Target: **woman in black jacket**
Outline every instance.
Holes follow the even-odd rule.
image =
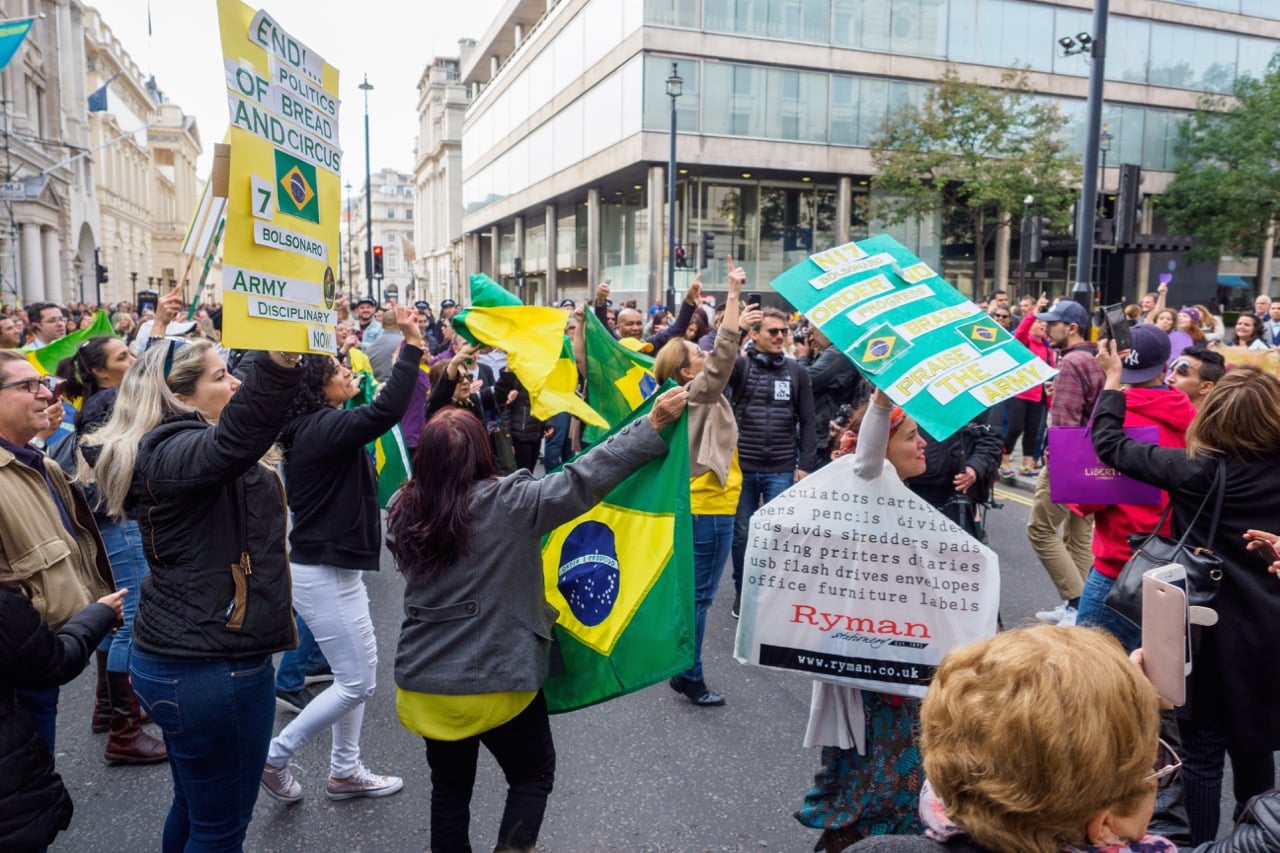
[[[327,795],[330,799],[387,796],[404,787],[401,778],[370,773],[360,761],[359,743],[366,700],[375,693],[377,649],[362,572],[378,570],[382,533],[375,469],[366,446],[395,426],[407,410],[415,390],[424,344],[413,308],[397,306],[394,315],[405,341],[389,379],[372,403],[348,410],[341,407],[359,392],[358,379],[332,357],[310,357],[303,369],[305,376],[280,439],[285,449],[285,475],[294,522],[290,533],[294,609],[313,632],[335,678],[332,684],[309,703],[271,743],[261,780],[262,789],[276,800],[290,805],[302,799],[302,789],[289,770],[289,762],[297,750],[327,728],[333,732]]]
[[[15,687],[47,688],[69,683],[83,670],[94,647],[120,622],[126,588],[106,596],[80,611],[56,632],[52,631],[17,585],[5,583],[0,584],[0,765],[6,769],[0,776],[0,848],[15,853],[37,850],[47,846],[61,830],[69,825],[73,809],[71,799],[54,767],[53,755],[27,714],[14,700]]]
[[[542,440],[549,435],[548,424],[533,416],[531,409],[531,401],[527,390],[512,371],[504,370],[498,378],[494,395],[497,401],[504,405],[500,415],[500,427],[507,431],[513,447],[516,468],[533,471],[537,463]]]
[[[1224,575],[1213,605],[1220,617],[1216,625],[1201,630],[1199,646],[1194,652],[1189,703],[1179,711],[1187,805],[1196,844],[1212,840],[1216,834],[1225,754],[1231,755],[1237,813],[1250,798],[1275,786],[1273,753],[1280,745],[1280,654],[1280,586],[1267,574],[1268,562],[1248,549],[1245,534],[1249,529],[1269,530],[1280,513],[1280,378],[1243,366],[1227,374],[1209,394],[1187,432],[1187,451],[1161,448],[1129,439],[1122,431],[1126,405],[1119,378],[1121,365],[1110,344],[1100,349],[1098,360],[1108,377],[1094,414],[1093,443],[1101,460],[1126,475],[1168,491],[1173,509],[1173,536],[1181,536],[1190,527],[1188,545],[1212,549],[1224,562]],[[1197,518],[1197,511],[1217,481],[1219,465],[1225,472],[1218,531],[1210,533],[1216,495],[1210,496],[1206,511]]]
[[[284,491],[274,467],[263,460],[277,438],[302,378],[301,355],[253,352],[242,364],[244,383],[232,376],[210,341],[167,341],[154,345],[126,375],[110,420],[84,442],[101,447],[94,471],[104,511],[118,520],[129,514],[138,520],[150,572],[141,587],[130,666],[133,687],[146,711],[163,732],[174,779],[174,798],[164,827],[163,850],[240,849],[251,818],[276,714],[272,654],[296,646],[287,550]]]

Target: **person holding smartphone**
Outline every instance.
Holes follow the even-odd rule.
[[[1275,786],[1274,751],[1280,747],[1280,654],[1280,588],[1263,560],[1249,549],[1249,532],[1266,530],[1280,515],[1280,493],[1273,486],[1280,474],[1280,378],[1250,367],[1238,367],[1226,375],[1209,395],[1187,431],[1187,449],[1157,447],[1130,439],[1122,432],[1127,410],[1119,354],[1105,341],[1097,359],[1107,378],[1094,415],[1093,442],[1100,460],[1126,475],[1166,490],[1173,505],[1173,537],[1187,533],[1187,546],[1211,549],[1223,562],[1223,579],[1213,603],[1220,617],[1216,625],[1203,629],[1194,655],[1187,707],[1179,711],[1189,815],[1196,843],[1211,841],[1217,833],[1225,755],[1231,755],[1236,805],[1241,808],[1251,797]],[[1210,539],[1211,513],[1196,514],[1217,480],[1219,466],[1223,468],[1225,483],[1216,535]]]

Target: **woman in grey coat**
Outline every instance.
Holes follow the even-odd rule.
[[[657,398],[648,416],[635,421],[557,472],[536,480],[526,469],[498,478],[486,429],[470,411],[445,407],[432,416],[423,431],[413,461],[413,477],[398,493],[388,519],[388,545],[406,579],[405,612],[395,660],[398,711],[403,725],[424,737],[431,774],[431,850],[469,850],[469,807],[480,743],[494,755],[508,780],[508,795],[498,835],[498,848],[534,848],[554,778],[555,751],[541,687],[548,674],[552,629],[558,613],[545,599],[540,538],[589,509],[638,468],[668,451],[658,432],[676,420],[685,407],[686,391],[677,387]],[[479,531],[501,531],[501,535],[478,538]]]

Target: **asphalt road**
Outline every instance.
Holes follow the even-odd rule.
[[[551,718],[558,751],[557,778],[538,846],[541,851],[808,851],[817,835],[791,817],[812,780],[819,752],[802,748],[811,681],[802,675],[738,665],[731,654],[735,623],[729,614],[731,583],[726,569],[724,585],[710,615],[704,659],[708,684],[728,697],[724,708],[698,709],[662,684],[600,706]],[[291,808],[260,796],[245,848],[256,851],[422,851],[428,842],[429,780],[422,742],[400,726],[395,714],[391,667],[399,622],[402,582],[384,553],[383,569],[367,577],[380,651],[379,688],[365,716],[362,755],[371,770],[405,777],[404,791],[387,799],[329,802],[323,795],[329,747],[327,735],[311,743],[295,758],[305,800]],[[156,850],[171,795],[169,767],[110,767],[101,758],[105,736],[89,732],[93,674],[88,672],[63,690],[59,719],[57,763],[77,806],[72,826],[60,836],[53,849],[71,851]],[[1004,507],[989,514],[991,545],[1001,555],[1003,620],[1007,627],[1033,619],[1033,612],[1057,603],[1053,587],[1024,537],[1028,492],[1001,490]],[[506,787],[496,765],[483,750],[472,806],[472,842],[475,849],[492,849]],[[280,712],[277,731],[289,718]]]

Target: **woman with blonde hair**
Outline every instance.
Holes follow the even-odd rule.
[[[1280,658],[1275,652],[1280,646],[1280,587],[1268,575],[1268,562],[1248,549],[1246,535],[1251,530],[1266,530],[1280,515],[1280,492],[1274,485],[1280,477],[1280,378],[1251,367],[1236,367],[1214,386],[1188,429],[1186,450],[1163,448],[1129,439],[1123,430],[1127,399],[1120,389],[1121,364],[1111,343],[1104,343],[1097,356],[1107,378],[1094,414],[1093,442],[1100,459],[1125,475],[1166,490],[1173,508],[1172,537],[1187,537],[1187,546],[1209,549],[1223,561],[1223,577],[1213,604],[1220,617],[1216,625],[1203,629],[1194,653],[1188,704],[1178,712],[1184,751],[1187,807],[1196,843],[1212,841],[1218,828],[1224,756],[1231,755],[1237,813],[1251,797],[1275,786],[1273,751],[1280,748]]]
[[[94,469],[103,511],[114,519],[136,518],[150,571],[141,584],[129,666],[132,685],[143,707],[163,732],[174,781],[174,797],[163,829],[163,850],[239,850],[252,816],[275,716],[275,688],[271,654],[296,646],[287,546],[285,492],[274,467],[261,463],[282,429],[303,376],[300,354],[257,353],[244,362],[244,383],[230,374],[211,341],[160,340],[126,373],[110,420],[81,443],[98,448]]]
[[[762,311],[755,305],[740,313],[740,298],[747,274],[729,258],[728,293],[723,320],[711,352],[704,352],[693,338],[683,337],[667,341],[654,360],[654,377],[660,385],[671,378],[688,390],[690,467],[695,579],[695,642],[693,667],[671,679],[669,685],[699,707],[725,705],[724,696],[708,688],[703,677],[702,652],[707,614],[716,594],[723,568],[729,557],[734,519],[743,481],[736,450],[738,430],[732,406],[722,392],[731,377],[743,329],[761,321]]]
[[[1111,636],[1098,629],[1042,625],[1005,632],[951,651],[940,664],[920,711],[920,745],[927,782],[920,796],[926,836],[872,838],[853,847],[857,853],[929,853],[933,851],[1060,853],[1071,851],[1177,853],[1173,842],[1147,832],[1158,790],[1176,781],[1180,762],[1171,747],[1159,739],[1159,695]]]

